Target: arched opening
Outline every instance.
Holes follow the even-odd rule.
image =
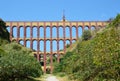
[[[33,50],[36,51],[37,49],[37,41],[35,39],[33,42]]]
[[[65,31],[66,35],[65,33],[66,37],[68,37],[69,39],[70,35],[70,27],[67,26],[65,29]]]
[[[60,40],[59,43],[59,51],[63,51],[64,47],[64,45],[63,40]]]
[[[49,66],[50,66],[50,55],[48,53],[46,56],[46,65]],[[50,74],[51,69],[49,68],[51,67],[46,67],[46,73],[49,74]]]
[[[50,38],[50,27],[48,25],[46,28],[46,38]]]
[[[52,44],[53,48],[52,51],[55,52],[57,51],[57,41],[55,40],[54,39]]]
[[[10,27],[8,25],[7,29],[10,34]]]
[[[17,40],[15,39],[13,40],[11,41],[13,42],[17,42]],[[20,44],[20,41],[19,42]]]
[[[34,54],[34,56],[37,60],[37,54]]]
[[[95,26],[91,26],[91,32],[92,36],[96,34],[96,27]]]
[[[57,54],[53,54],[53,62],[57,62]]]
[[[85,26],[84,29],[85,30],[89,30],[89,26]]]
[[[63,36],[63,27],[59,27],[59,37],[62,38]]]
[[[37,38],[37,27],[33,27],[33,38]]]
[[[70,46],[70,40],[66,40],[66,48],[69,48]]]
[[[72,43],[75,43],[76,41],[77,40],[72,40]]]
[[[95,30],[95,26],[91,26],[91,30],[94,31]]]
[[[60,54],[60,62],[63,60],[61,59],[65,56],[62,54]]]
[[[76,38],[76,27],[74,25],[72,28],[72,38]]]
[[[26,27],[26,38],[30,38],[30,27]]]
[[[43,61],[44,55],[42,54],[38,55],[40,56],[40,61]]]
[[[18,42],[23,46],[24,46],[24,42],[25,41],[21,40]]]
[[[24,27],[21,26],[19,32],[20,30],[20,38],[24,38]]]
[[[40,32],[40,36],[39,34],[40,38],[44,38],[44,27],[40,27],[39,32]]]
[[[44,50],[44,41],[42,39],[40,42],[40,51],[43,52]]]
[[[47,64],[49,67],[50,65],[50,55],[48,54],[46,54]]]
[[[43,54],[40,54],[40,62],[41,66],[44,66],[43,58],[44,58]]]
[[[99,25],[97,26],[97,30],[99,30],[103,27],[100,25]]]
[[[79,26],[78,29],[78,36],[81,37],[82,36],[82,32],[83,32],[82,30],[82,26]]]
[[[30,48],[30,41],[28,39],[26,42],[26,47],[29,48]]]
[[[57,29],[58,28],[54,27],[52,29],[52,37],[55,38],[57,37]]]
[[[50,52],[50,41],[48,39],[46,42],[46,51],[49,52]]]
[[[17,38],[17,27],[15,26],[12,28],[13,32],[13,37],[16,38]]]

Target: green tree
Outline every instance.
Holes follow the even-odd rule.
[[[1,18],[0,21],[0,39],[2,39],[6,40],[10,42],[10,38],[9,40],[10,36],[9,38],[9,33],[6,28],[6,24]]]
[[[111,26],[120,27],[120,14],[118,14],[111,24],[113,25]]]
[[[1,55],[0,62],[0,80],[6,80],[6,81],[11,79],[13,80],[19,78],[17,79],[22,78],[28,78],[29,76],[34,77],[38,77],[42,75],[42,71],[41,66],[37,60],[32,56],[31,55],[31,50],[21,46],[21,45],[14,43],[10,43],[12,44],[8,44],[3,47],[6,52],[6,54],[2,56]]]
[[[92,36],[90,30],[84,30],[83,34],[82,35],[82,40],[86,40],[84,41],[91,39]]]

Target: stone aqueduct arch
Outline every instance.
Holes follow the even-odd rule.
[[[97,29],[100,27],[101,28],[103,28],[109,23],[105,21],[40,21],[40,22],[38,21],[34,22],[36,21],[31,22],[25,21],[7,21],[6,24],[7,27],[10,27],[10,40],[13,41],[17,41],[19,43],[20,41],[24,41],[24,44],[22,45],[26,46],[26,42],[29,41],[30,41],[30,48],[33,49],[33,42],[34,40],[37,41],[37,51],[34,51],[33,54],[35,54],[36,57],[39,62],[41,59],[41,55],[43,55],[44,68],[44,72],[46,72],[46,56],[49,55],[50,55],[50,63],[51,73],[53,69],[53,54],[57,54],[58,55],[57,58],[58,63],[60,60],[60,55],[65,54],[66,50],[66,41],[69,40],[70,42],[70,47],[71,45],[73,40],[78,40],[79,37],[78,32],[79,34],[78,28],[81,27],[83,32],[86,26],[90,31],[93,26],[96,30]],[[46,49],[46,41],[49,40],[50,42],[50,52],[47,52]],[[40,50],[40,43],[38,43],[42,40],[44,43],[44,50],[42,53]],[[64,41],[63,42],[64,50],[62,51],[60,51],[59,46],[60,46],[59,43],[60,40]],[[52,44],[54,40],[57,42],[57,51],[53,51],[53,44]],[[48,38],[47,39],[46,34],[47,34],[46,29],[48,26],[50,29],[50,37]],[[55,38],[52,37],[54,33],[53,33],[52,29],[55,27],[57,31],[56,32],[57,37]],[[43,28],[44,36],[43,38],[40,38],[40,32],[42,31],[39,31],[41,27]],[[58,37],[61,35],[59,35],[60,33],[59,28],[62,27],[63,29],[63,37]],[[76,37],[72,37],[72,32],[73,34],[72,27],[75,27],[76,31],[77,32],[73,32],[76,34]],[[70,36],[68,37],[66,37],[66,33],[67,33],[65,29],[66,29],[67,26],[69,28],[69,32]],[[36,32],[33,32],[33,28],[35,27],[37,28],[36,31],[37,35],[34,39],[33,34]],[[20,28],[23,27],[23,29],[22,34],[25,36],[21,38],[20,35]],[[26,37],[27,35],[28,32],[31,35],[28,38]],[[13,30],[14,27],[16,27],[17,32],[13,31]],[[17,34],[16,35],[16,37],[13,37],[13,33]],[[30,30],[28,31],[26,31],[27,29],[28,26]]]

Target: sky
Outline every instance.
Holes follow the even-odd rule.
[[[67,21],[105,21],[111,19],[109,18],[114,18],[119,12],[120,14],[120,0],[0,0],[0,18],[1,18],[5,21],[61,21],[62,19],[63,13],[64,11],[65,16]],[[37,49],[37,44],[36,45],[35,43],[34,48]],[[63,49],[63,46],[61,46],[60,49]],[[56,47],[55,45],[53,49],[56,49]],[[50,48],[48,48],[46,49],[50,51]],[[49,43],[47,47],[50,47]],[[39,49],[41,50],[45,49],[43,48]],[[42,47],[44,47],[43,44],[42,42]],[[62,43],[59,44],[63,45]],[[23,42],[20,43],[23,44]],[[21,31],[23,31],[22,29]],[[55,42],[54,44],[56,44]]]
[[[63,12],[64,11],[66,18],[66,20],[71,21],[97,21],[108,20],[110,18],[114,18],[119,12],[120,14],[120,0],[0,0],[0,18],[1,18],[5,21],[58,21],[62,20]]]

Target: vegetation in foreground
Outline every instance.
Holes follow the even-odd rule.
[[[27,81],[28,78],[32,78],[28,80],[32,80],[33,81],[32,77],[40,77],[43,73],[41,67],[41,66],[37,60],[32,56],[31,55],[32,51],[31,50],[24,47],[23,46],[16,43],[10,43],[9,34],[5,26],[5,24],[1,19],[0,22],[0,30],[1,28],[0,33],[0,81],[19,81],[23,80]]]
[[[112,80],[116,81],[120,81],[120,15],[119,13],[116,17],[103,31],[96,33],[97,34],[93,36],[95,37],[91,37],[90,33],[87,33],[88,36],[89,34],[88,38],[85,37],[86,33],[82,34],[84,35],[82,39],[83,40],[79,42],[75,50],[69,52],[69,50],[63,58],[60,64],[57,64],[54,70],[54,73],[62,72],[67,74],[68,76],[69,74],[69,78],[78,81],[108,81]]]
[[[6,24],[1,18],[0,21],[0,46],[2,43],[6,43],[2,41],[10,42],[9,35],[9,33],[6,28]]]

